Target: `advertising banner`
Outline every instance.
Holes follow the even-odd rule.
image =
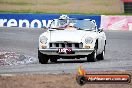
[[[132,16],[108,16],[102,15],[101,18],[101,27],[105,29],[103,30],[132,30]]]
[[[34,28],[42,28],[45,27],[43,26],[48,27],[52,20],[54,19],[58,19],[62,14],[0,14],[0,27],[19,27]],[[98,28],[100,27],[101,17],[101,16],[85,15],[73,14],[69,14],[71,15],[67,15],[71,18],[84,19],[90,19],[95,20],[98,27]]]

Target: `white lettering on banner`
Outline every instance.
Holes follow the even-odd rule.
[[[5,25],[3,24],[7,22],[7,19],[0,19],[0,27],[3,27]]]
[[[10,19],[7,23],[7,27],[16,27],[17,25],[17,21],[14,19]]]
[[[19,27],[24,27],[23,25],[25,24],[25,28],[26,27],[29,28],[30,27],[29,22],[28,20],[19,20]]]
[[[42,20],[43,26],[48,27],[49,27],[52,21],[53,20],[48,20],[47,26],[46,24],[46,20]]]
[[[39,25],[38,26],[37,28],[41,28],[41,22],[38,20],[36,19],[31,22],[31,26],[29,27],[34,28],[35,28],[35,24]]]
[[[43,26],[48,27],[49,27],[49,26],[52,21],[53,20],[48,20],[48,22],[46,25],[46,20],[40,20],[36,19],[31,21],[31,22],[30,24],[29,20],[25,19],[24,20],[20,19],[18,21],[14,19],[9,19],[9,21],[6,19],[0,19],[0,27],[5,27],[3,26],[10,27],[20,27],[33,28],[42,28]],[[6,24],[7,22],[7,26]]]

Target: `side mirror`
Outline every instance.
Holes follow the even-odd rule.
[[[99,28],[99,32],[102,32],[103,30],[103,28]]]

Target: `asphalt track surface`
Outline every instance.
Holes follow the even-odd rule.
[[[88,71],[108,71],[113,70],[111,71],[122,70],[132,70],[132,31],[105,31],[107,38],[107,44],[106,49],[105,58],[106,59],[95,62],[88,62],[87,63],[86,58],[78,59],[80,60],[75,59],[73,60],[69,59],[62,60],[64,59],[59,60],[57,63],[39,64],[38,62],[34,64],[19,65],[5,66],[1,66],[0,69],[0,74],[17,73],[40,73],[47,74],[52,73],[50,74],[65,73],[75,73],[77,72],[77,68],[81,65],[82,67]],[[40,29],[29,29],[11,28],[0,28],[0,51],[11,51],[19,53],[26,55],[28,55],[37,59],[37,52],[38,42],[38,38],[41,33],[45,31],[46,30]]]

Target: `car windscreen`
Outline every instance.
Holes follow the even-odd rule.
[[[95,28],[95,24],[89,20],[77,20],[77,21],[74,26],[78,29],[83,30],[85,29],[90,30],[94,30]]]
[[[50,28],[57,29],[65,29],[67,26],[72,24],[72,26],[76,28],[78,30],[87,30],[85,29],[90,30],[94,30],[96,27],[94,23],[92,21],[88,20],[84,20],[72,19],[55,19],[57,20],[53,20],[50,26]]]

